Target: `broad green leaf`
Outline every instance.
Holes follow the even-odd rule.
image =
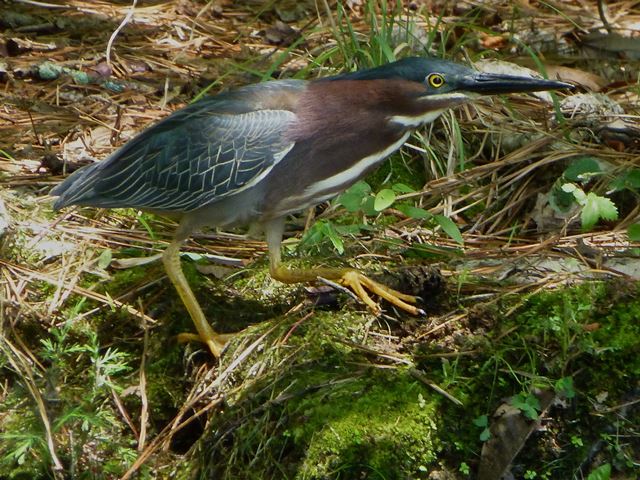
[[[588,475],[587,480],[609,480],[611,476],[611,471],[612,469],[611,464],[608,463],[601,465],[595,469]]]
[[[585,182],[595,175],[602,173],[602,169],[596,158],[592,157],[582,157],[582,158],[575,160],[565,171],[563,176],[567,179],[576,182]]]
[[[353,213],[361,209],[364,200],[370,192],[371,190],[370,186],[365,181],[360,181],[353,185],[338,197],[338,203],[344,206],[346,210]]]
[[[371,188],[369,184],[365,181],[361,180],[352,185],[347,191],[355,192],[359,192],[363,194],[366,194],[371,192]]]
[[[359,234],[363,227],[367,226],[360,224],[350,224],[348,225],[335,225],[334,228],[337,233],[341,235],[355,235]]]
[[[596,224],[599,219],[599,212],[597,202],[594,201],[595,199],[587,197],[586,201],[582,209],[581,216],[581,222],[583,230],[589,230]]]
[[[625,189],[636,190],[640,190],[640,169],[635,168],[625,172],[620,175],[611,182],[611,188],[617,191]]]
[[[614,203],[609,199],[591,192],[586,195],[581,214],[582,229],[589,230],[597,223],[599,219],[610,220],[614,220],[618,218],[618,212]]]
[[[486,415],[480,415],[480,416],[474,419],[473,420],[474,425],[483,428],[488,426],[488,416]]]
[[[616,206],[613,201],[608,198],[600,196],[593,194],[598,204],[600,213],[600,217],[605,220],[613,221],[618,219],[618,210]]]
[[[632,224],[634,225],[630,225],[627,232],[630,240],[636,242],[640,241],[640,224]]]
[[[342,205],[348,211],[352,213],[357,211],[361,208],[364,196],[358,193],[354,193],[344,192],[338,199],[338,203]]]
[[[313,224],[309,229],[304,235],[302,239],[302,244],[311,245],[317,245],[321,241],[324,236],[323,230],[324,230],[323,224],[325,222],[321,220]]]
[[[397,209],[406,215],[411,218],[417,219],[421,219],[433,217],[431,213],[424,209],[410,205],[397,205]]]
[[[412,188],[405,184],[401,183],[397,183],[392,185],[392,190],[398,193],[412,193],[416,190]]]
[[[390,189],[383,189],[378,192],[375,197],[374,205],[374,209],[379,212],[389,207],[394,203],[396,196],[394,191]]]
[[[108,249],[103,250],[100,255],[97,263],[99,268],[102,269],[106,269],[110,264],[112,260],[112,252],[110,248],[106,248]]]
[[[449,218],[445,216],[441,215],[435,215],[434,218],[435,220],[448,235],[454,240],[461,245],[463,245],[464,241],[460,231],[456,224]]]

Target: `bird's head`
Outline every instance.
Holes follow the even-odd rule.
[[[571,84],[563,82],[525,76],[480,72],[461,64],[441,59],[418,57],[410,57],[378,67],[337,76],[331,79],[373,80],[380,79],[401,79],[421,83],[424,88],[421,98],[430,97],[450,96],[454,98],[466,97],[470,99],[480,95],[487,95],[523,92],[532,92],[568,88],[572,88]]]
[[[390,102],[386,105],[388,118],[393,123],[406,128],[413,128],[433,121],[445,110],[468,102],[481,95],[486,95],[551,90],[571,87],[569,83],[524,76],[480,72],[461,64],[437,58],[410,57],[375,68],[340,75],[326,79],[330,81],[335,80],[395,80],[393,87],[389,81],[389,88],[403,90],[405,95],[395,90]]]

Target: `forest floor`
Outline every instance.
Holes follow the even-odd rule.
[[[0,4],[0,454],[0,478],[431,479],[631,479],[640,476],[640,227],[638,223],[640,183],[640,13],[635,2],[500,2],[266,1],[17,1]],[[183,247],[182,266],[211,324],[220,331],[236,334],[218,361],[198,344],[178,344],[176,336],[194,327],[157,257],[171,240],[176,222],[140,211],[73,208],[53,212],[49,190],[79,166],[103,159],[141,130],[198,98],[240,85],[281,78],[310,79],[376,65],[411,55],[430,55],[517,74],[531,69],[576,85],[574,91],[486,98],[448,113],[418,132],[384,166],[338,198],[290,219],[285,240],[285,262],[298,266],[350,264],[424,300],[425,317],[413,317],[386,304],[377,316],[346,293],[324,285],[284,285],[269,277],[265,243],[238,232],[209,231],[195,237]]]

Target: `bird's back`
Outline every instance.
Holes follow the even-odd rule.
[[[288,151],[292,146],[283,134],[296,117],[292,111],[295,99],[307,82],[288,80],[248,86],[201,100],[175,112],[155,125],[145,130],[106,159],[78,170],[50,192],[59,197],[53,207],[57,209],[73,204],[110,208],[127,207],[179,213],[193,210],[245,189],[271,169]]]

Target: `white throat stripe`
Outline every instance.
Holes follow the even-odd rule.
[[[444,110],[435,110],[422,115],[416,116],[403,116],[399,115],[390,117],[389,121],[400,125],[404,127],[416,127],[433,122],[436,118],[442,114]]]
[[[465,103],[469,100],[468,94],[460,93],[447,93],[443,94],[429,95],[421,98],[428,100],[435,108],[439,104],[445,107],[414,116],[397,115],[390,117],[389,121],[400,125],[404,127],[414,128],[434,121],[439,116],[448,108]]]

